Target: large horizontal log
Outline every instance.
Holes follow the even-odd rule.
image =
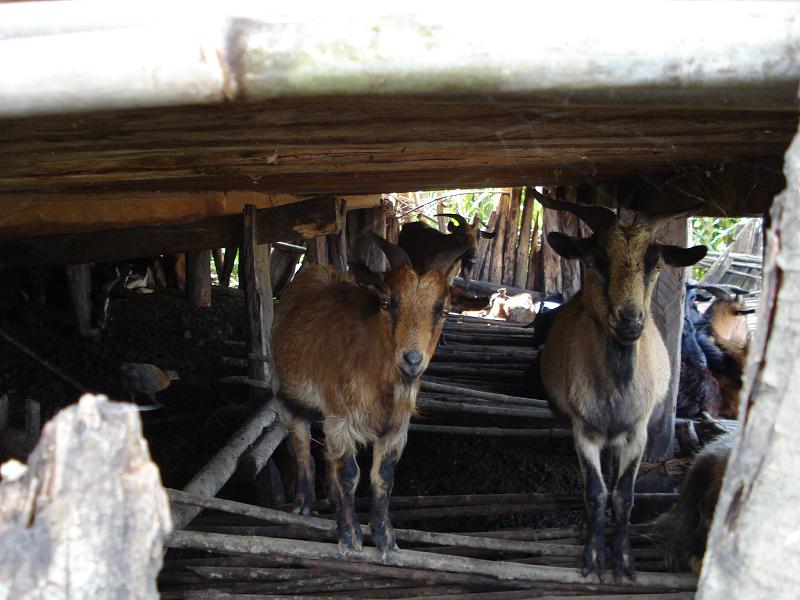
[[[242,215],[234,214],[187,223],[140,227],[55,236],[44,236],[0,241],[0,267],[9,267],[119,260],[156,255],[169,251],[180,252],[220,247],[242,246]],[[332,196],[326,196],[268,209],[260,209],[256,236],[258,244],[290,239],[307,238],[338,233],[343,225],[344,202]]]
[[[128,192],[124,193],[99,191],[91,194],[79,193],[0,193],[0,239],[16,237],[48,236],[157,225],[189,223],[209,218],[242,213],[245,204],[252,204],[262,210],[309,199],[293,194],[279,194],[243,189],[219,191],[200,190],[191,192],[173,191]],[[341,196],[349,209],[380,204],[380,195],[364,196]]]

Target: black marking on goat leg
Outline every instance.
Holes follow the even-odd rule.
[[[397,549],[396,538],[389,516],[389,507],[391,492],[393,487],[395,462],[390,454],[385,454],[382,459],[376,477],[373,478],[372,485],[373,496],[372,515],[370,526],[374,543],[383,557],[390,551]]]
[[[615,525],[612,553],[612,557],[615,582],[620,583],[625,574],[634,580],[636,572],[634,558],[630,547],[629,534],[629,524],[630,514],[633,502],[636,466],[638,461],[633,461],[618,480],[612,495],[612,509]]]
[[[611,337],[608,340],[606,353],[608,366],[615,384],[619,390],[624,390],[630,383],[633,377],[635,364],[636,352],[636,345],[625,345],[621,344]]]
[[[319,410],[307,407],[291,397],[281,395],[281,401],[284,407],[297,419],[311,423],[312,422],[320,422],[325,418]]]
[[[362,551],[362,534],[356,511],[355,500],[355,492],[359,477],[359,468],[354,455],[345,455],[342,459],[328,459],[330,486],[330,497],[335,507],[339,539],[339,547],[342,552],[355,551]]]
[[[587,524],[587,538],[584,548],[582,573],[585,578],[595,570],[599,579],[603,581],[605,569],[605,513],[607,493],[601,476],[590,463],[586,461],[585,471],[584,494]]]

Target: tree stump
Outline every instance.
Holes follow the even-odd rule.
[[[45,426],[41,440],[30,457],[27,470],[19,463],[7,463],[3,466],[4,480],[0,485],[0,599],[33,598],[157,598],[156,577],[162,565],[162,541],[171,529],[169,504],[156,465],[152,462],[142,434],[138,412],[129,404],[111,402],[104,396],[84,395],[78,403],[63,410]]]

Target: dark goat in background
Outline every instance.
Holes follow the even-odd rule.
[[[639,215],[632,224],[624,224],[609,209],[559,202],[537,193],[537,197],[546,208],[571,211],[594,230],[591,238],[577,238],[552,231],[546,239],[561,257],[581,260],[586,268],[584,287],[557,312],[541,355],[541,374],[547,395],[559,409],[570,417],[579,462],[583,476],[587,526],[587,537],[583,554],[583,574],[594,572],[602,579],[605,571],[605,513],[608,496],[600,455],[608,448],[613,462],[611,502],[615,528],[612,550],[614,579],[636,575],[629,539],[629,521],[635,480],[647,439],[647,426],[654,407],[666,397],[670,376],[670,366],[665,344],[649,313],[652,295],[662,266],[687,267],[706,255],[706,246],[686,248],[658,243],[656,235],[670,217]]]

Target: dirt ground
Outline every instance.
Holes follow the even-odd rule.
[[[154,294],[142,295],[124,290],[113,295],[110,324],[99,338],[82,340],[64,314],[54,309],[2,316],[2,326],[9,334],[88,389],[121,399],[118,370],[120,362],[143,362],[178,371],[180,379],[158,397],[168,409],[142,413],[145,435],[166,487],[182,487],[254,409],[244,388],[219,383],[219,378],[236,372],[220,366],[220,357],[235,355],[237,349],[225,342],[245,339],[243,296],[238,289],[222,290],[215,287],[211,309],[193,308],[177,290],[159,289]],[[410,433],[408,445],[396,472],[395,495],[494,493],[580,493],[577,463],[570,440],[476,437]],[[32,397],[41,403],[43,422],[61,408],[79,399],[80,391],[4,341],[0,339],[0,392],[9,394],[12,425],[20,426],[22,400]],[[581,522],[577,510],[504,517],[460,519],[447,528],[466,531],[487,528],[521,526],[549,527]],[[319,495],[325,495],[321,445],[315,444]],[[369,456],[363,456],[360,495],[368,495]],[[249,492],[240,488],[223,490],[223,495],[253,500]],[[505,425],[499,421],[486,421],[478,424]]]

